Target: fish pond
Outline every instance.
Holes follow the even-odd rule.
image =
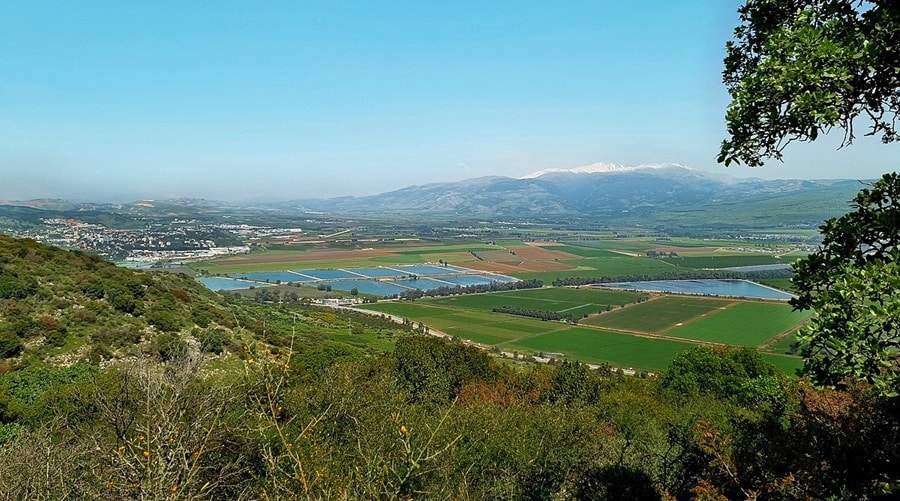
[[[678,293],[697,295],[739,297],[778,300],[788,300],[792,298],[791,294],[746,280],[698,279],[700,280],[676,280],[642,281],[610,283],[599,285],[599,287],[629,290]]]

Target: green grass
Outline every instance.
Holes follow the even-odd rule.
[[[682,270],[677,267],[657,259],[642,257],[619,256],[606,258],[590,258],[560,261],[577,267],[579,269],[558,271],[509,273],[506,274],[523,280],[536,279],[541,280],[547,284],[558,278],[589,277],[632,277],[638,275],[658,275],[662,273],[676,273]]]
[[[682,267],[698,269],[707,268],[724,268],[776,264],[787,264],[791,261],[780,259],[771,255],[751,254],[742,254],[740,255],[704,256],[676,257],[671,257],[663,258],[662,260],[671,264]]]
[[[668,334],[693,340],[687,341],[668,338],[651,338],[589,327],[573,326],[563,322],[547,321],[490,312],[491,305],[496,301],[507,304],[514,300],[525,300],[546,305],[564,299],[577,303],[597,291],[587,289],[546,288],[540,289],[428,299],[411,302],[388,302],[364,305],[366,309],[385,312],[425,324],[432,328],[460,338],[498,347],[506,351],[537,352],[561,352],[572,358],[591,363],[608,362],[617,367],[630,367],[649,370],[659,370],[667,367],[674,355],[698,342],[713,341],[736,345],[757,346],[800,321],[806,316],[793,314],[786,304],[675,296],[668,296],[631,306],[595,317],[609,323],[603,325],[625,329],[658,332],[687,319],[686,325],[674,329]],[[778,349],[770,346],[767,359],[789,372],[800,365],[799,359],[772,353]],[[629,297],[610,290],[616,294],[603,299],[621,301]],[[511,303],[520,306],[526,303]]]
[[[684,322],[720,308],[732,301],[727,300],[689,297],[685,296],[665,296],[650,301],[605,313],[586,319],[582,323],[595,326],[652,333],[658,333],[666,329],[674,327],[677,323]]]
[[[763,353],[762,355],[765,360],[787,373],[792,374],[796,373],[796,370],[803,367],[803,360],[800,358],[792,356]]]
[[[414,303],[383,303],[364,305],[365,309],[388,313],[418,322],[423,322],[431,328],[466,339],[486,344],[498,344],[529,336],[567,328],[566,323],[556,322],[548,322],[522,317],[492,313],[488,311],[459,309],[436,305],[425,301],[418,301]]]
[[[792,292],[792,286],[790,278],[768,278],[764,279],[754,279],[754,281],[767,286],[788,292]]]
[[[719,342],[733,345],[750,346],[758,346],[780,333],[805,320],[809,315],[804,312],[794,312],[789,305],[777,303],[751,302],[741,302],[733,306],[713,313],[703,318],[667,332],[667,335],[701,341]]]
[[[796,337],[794,333],[789,333],[778,340],[772,343],[765,346],[766,349],[770,351],[783,354],[788,352],[787,351],[791,348],[792,344],[796,341]]]
[[[692,348],[690,343],[657,338],[647,338],[600,330],[576,327],[531,337],[501,346],[504,350],[517,349],[534,352],[560,352],[565,354],[567,358],[574,358],[590,363],[600,363],[607,362],[617,367],[656,370],[667,367],[677,353]]]
[[[422,302],[451,307],[490,310],[499,306],[512,306],[531,309],[569,313],[576,317],[586,314],[596,313],[605,309],[607,305],[622,305],[634,302],[647,295],[624,291],[610,291],[591,289],[579,289],[558,287],[472,295],[454,296],[435,299],[427,299]]]

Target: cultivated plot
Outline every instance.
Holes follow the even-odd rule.
[[[385,312],[417,322],[422,322],[432,328],[460,338],[498,347],[505,351],[518,351],[530,354],[563,353],[567,357],[593,363],[608,362],[618,367],[658,370],[668,366],[675,354],[701,342],[714,342],[735,345],[757,346],[802,321],[806,316],[794,314],[787,304],[681,296],[666,296],[591,317],[586,321],[606,328],[575,326],[561,321],[547,321],[492,312],[493,307],[505,305],[538,310],[559,311],[570,307],[577,317],[580,305],[596,311],[604,304],[627,304],[646,296],[630,292],[566,288],[558,287],[447,297],[406,302],[381,303],[363,306],[368,309]],[[768,353],[765,358],[784,370],[793,371],[803,362],[797,358]],[[627,332],[613,332],[613,327]]]
[[[657,334],[690,321],[701,318],[705,315],[718,310],[734,301],[723,299],[698,298],[682,296],[663,296],[656,299],[618,309],[585,319],[582,323],[590,325],[621,330],[634,331]]]
[[[509,349],[514,347],[530,351],[555,352],[562,353],[568,358],[574,358],[591,363],[609,362],[613,366],[652,370],[666,367],[677,353],[691,348],[693,344],[660,338],[649,338],[588,328],[572,328],[519,340],[503,348]]]
[[[502,306],[512,306],[520,308],[567,313],[575,317],[599,312],[610,306],[616,306],[631,303],[646,296],[642,294],[630,292],[564,288],[556,288],[533,289],[485,294],[453,296],[429,300],[427,302],[450,307],[489,310]]]
[[[809,313],[793,311],[791,306],[786,304],[755,302],[741,302],[722,310],[718,311],[703,318],[668,331],[667,336],[678,337],[701,341],[716,342],[744,346],[759,346],[775,336],[801,323],[808,318]]]
[[[790,264],[790,260],[783,260],[773,256],[756,254],[742,254],[740,255],[706,256],[678,257],[669,257],[662,259],[671,264],[688,268],[709,268],[713,269],[778,264]]]

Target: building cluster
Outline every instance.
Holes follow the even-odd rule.
[[[47,218],[41,220],[42,224],[26,230],[17,231],[15,236],[33,239],[42,243],[99,254],[110,260],[148,263],[171,262],[213,257],[221,255],[249,252],[249,247],[243,244],[236,236],[213,225],[180,226],[136,230],[112,229],[100,224],[89,223],[73,219]]]

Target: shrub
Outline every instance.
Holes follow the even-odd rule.
[[[7,331],[0,331],[0,358],[8,358],[16,356],[22,351],[23,347],[20,339],[14,333]]]
[[[153,355],[161,361],[170,361],[182,357],[187,354],[187,345],[183,339],[173,334],[166,333],[157,336],[151,344],[150,351]]]
[[[227,340],[227,333],[221,329],[213,329],[211,330],[203,330],[198,333],[196,337],[200,344],[200,351],[207,353],[214,353],[219,354],[224,350]]]

